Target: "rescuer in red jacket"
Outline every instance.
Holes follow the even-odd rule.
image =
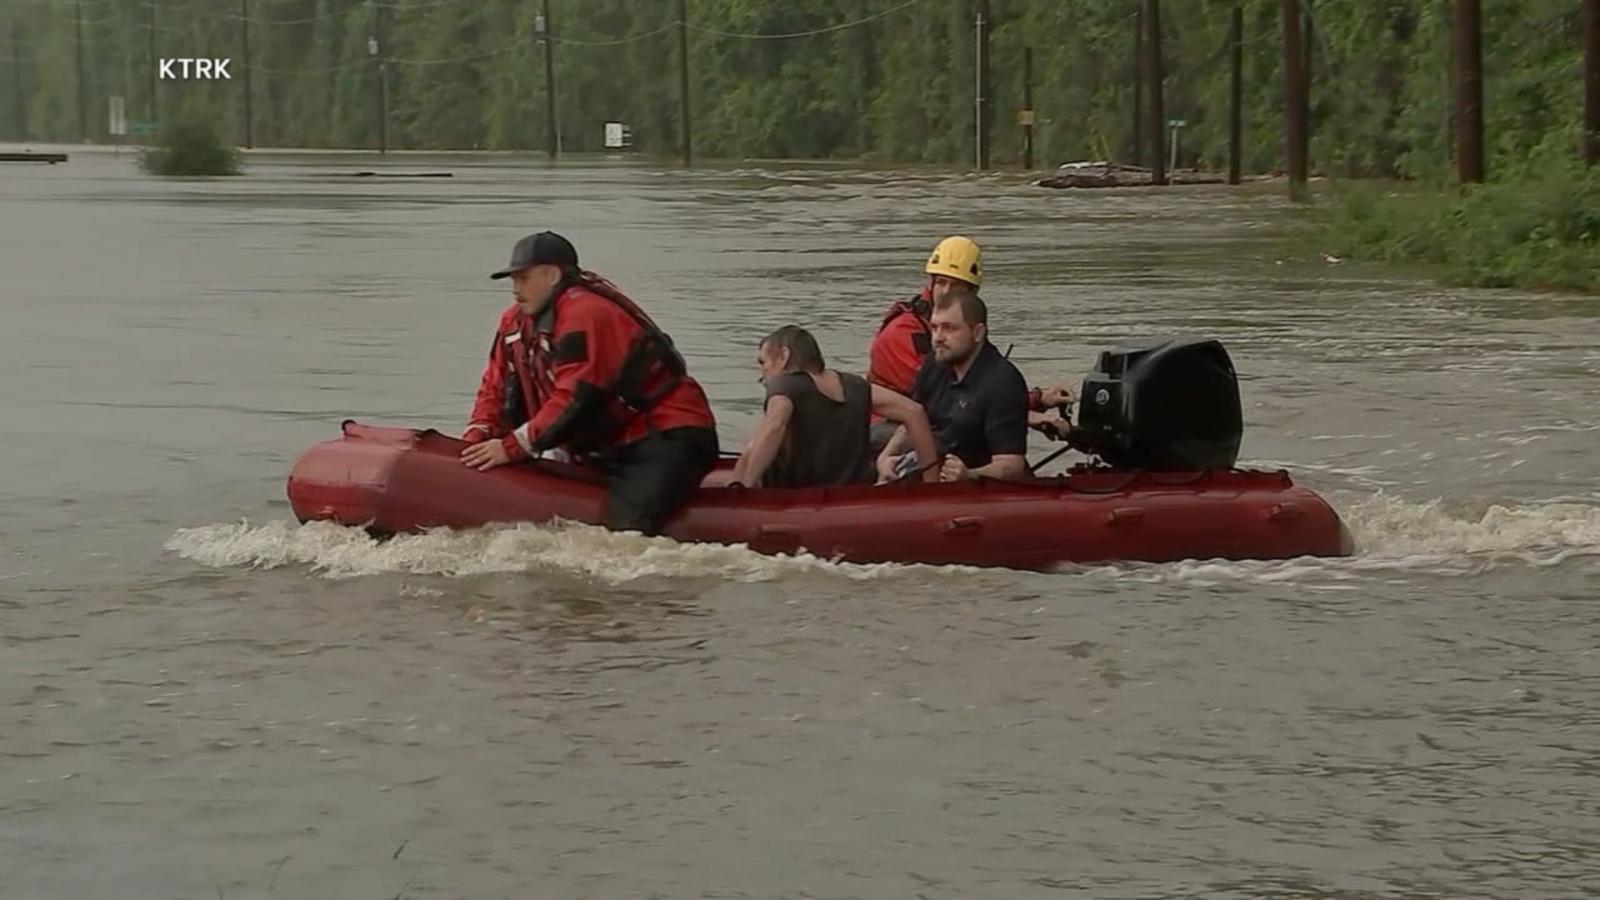
[[[549,231],[527,236],[516,244],[510,264],[490,277],[512,279],[516,306],[502,314],[465,439],[474,442],[461,453],[466,465],[485,470],[561,448],[595,465],[607,475],[606,527],[656,534],[714,466],[719,452],[714,419],[702,387],[692,379],[670,338],[630,299],[605,279],[579,268],[576,250],[565,238]]]
[[[868,380],[907,396],[911,394],[917,373],[931,350],[931,327],[929,323],[932,309],[953,285],[964,283],[977,290],[982,284],[981,248],[969,238],[957,235],[944,238],[935,246],[925,266],[926,281],[919,293],[910,299],[894,303],[885,315],[870,345]],[[1045,414],[1051,409],[1071,402],[1071,389],[1060,385],[1049,388],[1033,388],[1029,394],[1029,425],[1053,437],[1058,437],[1066,432],[1066,423],[1059,418]],[[879,449],[893,432],[893,427],[875,419],[873,446]]]

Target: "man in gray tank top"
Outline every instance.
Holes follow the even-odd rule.
[[[851,374],[829,370],[814,337],[804,329],[791,324],[772,333],[758,345],[758,364],[767,393],[762,421],[735,466],[732,481],[740,485],[782,488],[833,487],[872,483],[875,477],[874,458],[869,438],[870,416],[875,413],[904,426],[908,437],[929,460],[937,453],[932,431],[923,408],[905,396]],[[937,466],[923,473],[924,480],[937,480]]]

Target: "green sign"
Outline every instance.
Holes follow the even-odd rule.
[[[1168,128],[1177,128],[1186,127],[1186,120],[1179,118],[1172,118],[1167,121]]]

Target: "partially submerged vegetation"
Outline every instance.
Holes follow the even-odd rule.
[[[1539,153],[1489,183],[1452,187],[1359,183],[1340,185],[1319,224],[1319,245],[1335,255],[1357,259],[1436,264],[1450,283],[1486,287],[1519,287],[1593,292],[1600,291],[1600,171],[1580,163],[1564,147],[1561,153]]]
[[[142,151],[139,164],[146,173],[165,176],[216,176],[241,174],[241,161],[239,152],[223,140],[211,122],[191,118],[179,120],[160,133],[157,144]]]

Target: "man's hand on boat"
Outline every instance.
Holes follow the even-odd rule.
[[[1067,439],[1071,428],[1070,424],[1063,416],[1036,412],[1030,412],[1028,418],[1029,426],[1052,440],[1062,441]]]
[[[1040,389],[1040,405],[1046,409],[1064,407],[1069,407],[1074,401],[1074,396],[1071,386],[1063,384],[1053,386],[1048,388]]]
[[[489,440],[467,446],[460,456],[465,465],[481,471],[486,471],[513,461],[503,442],[498,440]]]
[[[960,481],[973,477],[964,462],[958,457],[952,455],[946,457],[939,471],[939,477],[941,481]]]

